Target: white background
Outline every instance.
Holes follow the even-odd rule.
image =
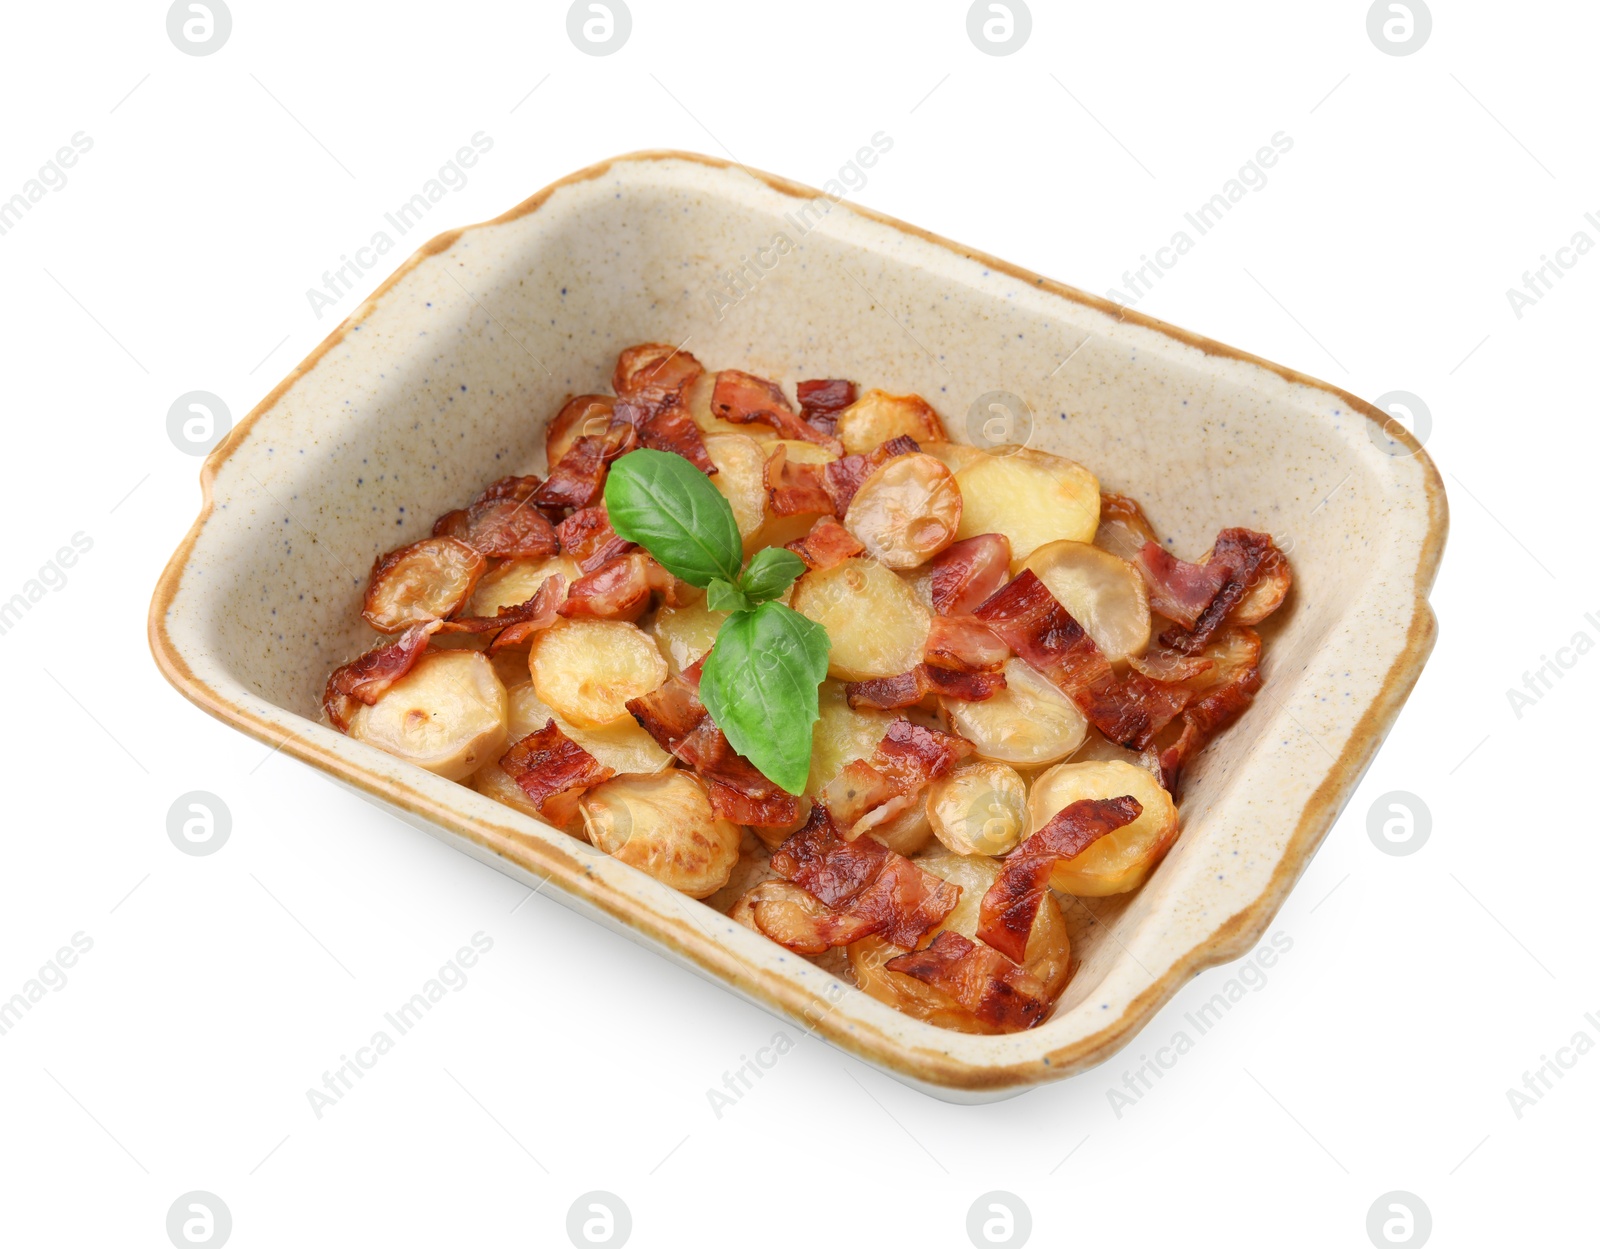
[[[1594,354],[1600,255],[1590,254],[1519,320],[1505,294],[1600,211],[1591,63],[1600,11],[1588,4],[1434,3],[1432,38],[1413,56],[1382,55],[1367,36],[1364,1],[1035,5],[1032,39],[1008,58],[975,50],[960,2],[634,3],[632,39],[606,59],[575,50],[561,3],[234,3],[231,39],[213,56],[183,56],[166,36],[164,3],[7,6],[0,78],[0,199],[16,191],[79,130],[94,146],[0,243],[8,539],[0,547],[0,600],[11,596],[80,531],[94,546],[1,642],[9,809],[0,877],[0,999],[20,989],[79,931],[94,947],[0,1042],[5,1244],[163,1246],[168,1206],[195,1188],[224,1199],[237,1245],[564,1245],[566,1210],[581,1192],[606,1189],[631,1208],[634,1245],[966,1244],[966,1211],[980,1193],[1005,1189],[1032,1210],[1033,1243],[1365,1246],[1368,1207],[1390,1189],[1422,1198],[1441,1246],[1590,1242],[1600,1053],[1586,1054],[1519,1119],[1506,1093],[1581,1030],[1600,1042],[1594,927],[1593,700],[1600,659],[1585,656],[1519,719],[1505,692],[1580,631],[1600,641],[1593,552]],[[1272,928],[1294,942],[1267,979],[1119,1118],[1107,1094],[1238,968],[1207,972],[1102,1069],[989,1108],[952,1108],[806,1039],[719,1119],[706,1092],[781,1027],[770,1017],[435,842],[198,712],[161,681],[145,648],[144,614],[158,572],[199,508],[198,462],[168,442],[165,412],[181,392],[213,390],[241,417],[356,304],[354,294],[318,321],[305,295],[477,130],[495,145],[428,220],[428,233],[492,216],[574,168],[635,148],[694,148],[820,186],[879,129],[895,140],[857,201],[1096,292],[1106,292],[1279,130],[1295,141],[1270,178],[1169,273],[1140,309],[1373,397],[1400,388],[1424,397],[1453,511],[1436,652],[1386,746]],[[319,1121],[305,1093],[479,930],[495,942],[469,979]],[[167,839],[167,808],[187,790],[211,790],[232,810],[232,838],[212,857],[185,856]],[[1381,853],[1367,835],[1367,810],[1390,790],[1412,792],[1432,811],[1432,838],[1407,858]]]

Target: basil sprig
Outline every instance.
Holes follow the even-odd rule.
[[[830,644],[825,628],[776,601],[806,567],[795,553],[776,547],[758,551],[741,573],[742,543],[730,504],[702,472],[679,455],[642,448],[621,457],[610,468],[603,497],[615,533],[644,547],[668,572],[706,591],[708,608],[729,613],[702,668],[700,699],[731,745],[765,776],[790,794],[802,794],[809,773],[813,726],[819,715],[818,688],[827,673]]]

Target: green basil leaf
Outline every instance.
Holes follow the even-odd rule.
[[[725,622],[703,666],[699,689],[701,700],[734,749],[747,758],[762,774],[792,795],[801,795],[808,779],[812,748],[812,728],[819,715],[818,688],[827,673],[830,644],[825,628],[781,604],[769,601],[750,612],[737,613]]]
[[[739,581],[739,589],[752,600],[757,603],[779,598],[805,569],[805,563],[797,554],[782,547],[767,547],[757,552],[750,561]]]
[[[714,578],[736,583],[742,561],[742,542],[730,504],[703,473],[678,454],[640,448],[621,457],[611,465],[604,487],[604,498],[611,525],[618,535],[645,548],[669,573],[697,587],[706,587]]]
[[[711,611],[741,612],[753,610],[757,604],[741,589],[720,579],[715,579],[707,586],[706,605]]]

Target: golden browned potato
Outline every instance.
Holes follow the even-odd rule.
[[[926,805],[933,833],[946,848],[955,854],[1002,856],[1018,845],[1027,823],[1027,788],[1020,774],[1005,764],[979,759],[962,762],[947,775],[930,783]]]
[[[976,447],[951,441],[940,441],[922,447],[923,453],[928,454],[941,461],[952,474],[958,473],[964,468],[983,458],[987,458],[988,453]]]
[[[579,619],[563,620],[537,634],[530,649],[529,668],[538,696],[567,722],[579,728],[596,729],[630,718],[625,703],[657,689],[668,678],[668,664],[652,640],[634,625],[620,621]]]
[[[807,798],[814,798],[852,761],[870,758],[896,716],[893,712],[869,709],[853,710],[848,703],[844,683],[827,678],[819,688],[819,719],[813,727],[813,740],[810,771],[805,791]]]
[[[748,540],[760,531],[766,519],[768,496],[765,474],[766,450],[746,434],[711,434],[704,438],[707,453],[719,471],[709,479],[730,503],[742,538]]]
[[[1014,570],[1019,569],[1028,556],[1046,543],[1063,539],[1089,543],[1095,536],[1099,517],[1099,486],[1094,474],[1073,461],[1026,447],[1003,456],[991,455],[974,461],[955,475],[965,503],[957,539],[964,539],[986,533],[1001,533],[1010,540]]]
[[[487,658],[479,651],[451,650],[425,653],[405,676],[393,684],[373,705],[361,705],[350,719],[349,735],[450,780],[462,780],[488,760],[498,757],[506,742],[508,713],[506,693]]]
[[[857,488],[842,523],[864,546],[867,553],[891,569],[904,570],[917,567],[953,543],[962,513],[962,496],[953,475],[940,461],[929,455],[903,455],[883,463]]]
[[[1085,716],[1064,694],[1020,659],[1012,658],[1004,667],[1007,686],[988,699],[977,703],[941,698],[942,708],[954,731],[972,742],[978,757],[1019,767],[1036,767],[1068,757],[1083,744],[1088,726]]]
[[[906,857],[910,857],[925,848],[933,839],[933,830],[926,803],[920,799],[889,820],[871,828],[867,834],[881,842],[891,850]]]
[[[583,574],[577,562],[569,556],[562,555],[543,560],[517,559],[505,561],[486,574],[478,583],[465,609],[465,615],[493,618],[500,608],[520,605],[533,598],[546,579],[557,573],[564,575],[570,584]]]
[[[1159,540],[1138,502],[1129,496],[1102,491],[1099,523],[1094,539],[1094,545],[1126,561],[1133,562],[1148,542]]]
[[[613,414],[615,401],[611,396],[593,395],[580,395],[568,401],[550,422],[546,431],[546,454],[548,467],[553,468],[581,436],[604,436]]]
[[[947,436],[939,416],[926,401],[915,395],[893,395],[873,389],[860,396],[857,401],[839,414],[836,433],[847,454],[863,454],[898,436],[907,435],[922,445],[945,441]]]
[[[615,778],[589,790],[579,802],[588,841],[606,854],[643,871],[671,887],[697,899],[711,895],[727,882],[738,859],[742,834],[739,826],[716,816],[703,787],[689,772],[673,769],[650,777],[632,776]]]
[[[676,607],[662,605],[646,629],[655,639],[667,662],[671,675],[677,675],[708,653],[714,644],[717,634],[730,613],[710,610],[705,604],[704,596],[700,595]]]
[[[813,921],[829,913],[829,908],[800,886],[780,879],[768,879],[757,884],[742,895],[727,912],[729,918],[803,955],[813,956],[825,953],[828,947],[816,940]]]
[[[792,608],[826,628],[831,644],[829,674],[843,680],[859,680],[903,674],[921,662],[932,615],[907,583],[877,561],[859,557],[848,559],[830,569],[807,572],[795,585]]]
[[[1050,886],[1063,893],[1091,897],[1123,893],[1139,887],[1169,849],[1178,836],[1178,811],[1169,795],[1150,771],[1121,761],[1067,762],[1047,771],[1034,782],[1028,801],[1030,835],[1071,803],[1086,799],[1105,799],[1131,795],[1142,805],[1142,813],[1135,821],[1104,836],[1074,858],[1057,864],[1051,875]]]
[[[1045,544],[1026,559],[1024,567],[1036,574],[1057,601],[1082,626],[1103,653],[1115,664],[1144,651],[1149,644],[1151,621],[1146,581],[1133,565],[1089,543],[1066,540]]]
[[[868,937],[849,946],[850,963],[859,987],[872,996],[915,1017],[945,1027],[968,1032],[993,1032],[943,992],[902,973],[887,970],[883,964],[906,951],[877,937]],[[999,862],[986,856],[963,855],[936,850],[915,860],[919,867],[963,889],[957,905],[930,937],[948,929],[975,941],[982,896],[999,876]],[[1071,972],[1071,948],[1067,927],[1055,898],[1047,895],[1041,904],[1026,946],[1023,968],[1040,981],[1051,996],[1059,992]]]
[[[384,555],[375,563],[363,602],[363,615],[378,632],[398,633],[413,624],[449,617],[469,599],[488,564],[484,556],[474,548],[450,536],[430,537]]]
[[[1236,625],[1247,626],[1259,623],[1278,609],[1287,595],[1292,579],[1291,570],[1287,560],[1280,557],[1267,562],[1258,572],[1256,580],[1230,614],[1229,622]],[[1203,565],[1209,563],[1212,553],[1209,549],[1198,562]]]

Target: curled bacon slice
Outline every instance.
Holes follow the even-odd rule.
[[[857,401],[857,389],[854,382],[842,379],[815,379],[798,382],[797,393],[803,419],[817,431],[831,437],[835,433],[840,412]]]
[[[586,790],[612,777],[615,770],[601,764],[588,752],[565,735],[551,718],[543,728],[518,740],[499,760],[500,767],[524,792],[546,820],[557,826],[564,826],[576,815],[579,799]]]
[[[557,573],[545,579],[533,597],[520,604],[501,607],[493,617],[461,617],[441,622],[441,632],[491,633],[495,635],[489,647],[490,654],[520,643],[539,630],[549,627],[557,619],[558,609],[566,597],[567,587],[565,575]]]
[[[331,724],[342,733],[346,731],[359,704],[371,705],[396,682],[408,673],[427,648],[430,639],[441,627],[441,620],[429,620],[410,626],[396,638],[367,651],[355,660],[336,669],[326,683],[322,706]]]
[[[363,616],[378,632],[397,633],[416,623],[450,616],[466,602],[488,565],[483,554],[463,541],[447,536],[428,538],[382,555],[374,563],[363,601]]]
[[[925,662],[906,673],[891,677],[848,683],[846,687],[847,700],[851,708],[893,710],[915,705],[931,694],[962,701],[984,701],[1006,686],[1005,678],[1002,672],[971,672],[937,667]]]
[[[1157,761],[1163,786],[1176,797],[1185,765],[1217,734],[1235,722],[1251,704],[1262,683],[1259,664],[1261,646],[1259,636],[1249,628],[1239,627],[1226,632],[1207,652],[1217,658],[1215,670],[1207,672],[1202,680],[1210,679],[1214,683],[1185,709],[1182,718],[1182,730],[1177,739],[1158,753]]]
[[[824,570],[835,567],[846,560],[862,553],[864,546],[851,533],[830,516],[820,516],[806,536],[787,544],[787,548],[800,556],[811,570]]]
[[[434,527],[434,535],[455,537],[490,558],[544,559],[555,554],[560,547],[553,527],[532,501],[542,482],[538,477],[504,478],[493,484],[466,509],[449,513],[439,518]]]
[[[852,841],[892,819],[914,804],[929,782],[947,774],[955,764],[972,752],[972,745],[963,738],[917,725],[903,717],[892,722],[869,759],[855,760],[845,766],[820,796]]]
[[[1164,615],[1169,613],[1157,601],[1188,610],[1198,599],[1194,585],[1215,582],[1218,587],[1197,614],[1172,616],[1184,628],[1168,630],[1160,636],[1162,644],[1186,654],[1198,653],[1258,583],[1266,577],[1287,576],[1287,563],[1268,535],[1241,528],[1220,530],[1205,564],[1195,565],[1177,561],[1149,543],[1141,552],[1140,569],[1149,581],[1153,563],[1164,577],[1159,595],[1152,583],[1152,606]],[[1179,603],[1167,602],[1175,584],[1182,584],[1190,596]]]
[[[872,838],[844,841],[831,814],[821,803],[815,804],[805,826],[785,840],[772,855],[771,866],[780,877],[804,889],[824,905],[858,922],[839,926],[845,931],[819,932],[816,938],[837,946],[877,933],[893,944],[913,949],[927,932],[943,921],[959,900],[962,889],[931,874]]]
[[[1068,805],[1003,859],[1000,874],[981,900],[977,937],[1019,965],[1024,961],[1027,943],[1048,885],[1050,874],[1057,862],[1076,857],[1103,836],[1136,820],[1143,810],[1139,802],[1130,795],[1109,799],[1086,799]]]
[[[640,442],[647,448],[680,455],[710,477],[719,471],[709,454],[701,430],[680,400],[676,397],[640,420],[637,425]]]
[[[1157,535],[1139,503],[1131,497],[1102,490],[1099,526],[1093,544],[1130,563],[1137,563],[1140,551],[1147,542],[1158,542]]]
[[[629,701],[626,708],[659,745],[694,770],[704,782],[713,807],[719,816],[752,827],[778,827],[791,824],[799,818],[799,800],[776,786],[733,748],[697,697],[701,665],[699,661],[650,694]]]
[[[1055,999],[1040,981],[987,945],[975,943],[954,930],[941,931],[927,947],[898,956],[885,964],[886,969],[907,975],[947,994],[973,1015],[999,1032],[1013,1032],[1029,1029],[1045,1019]]]
[[[991,673],[1000,671],[1010,655],[1010,648],[985,622],[973,616],[950,615],[932,617],[924,651],[924,659],[928,665],[956,672],[973,673]]]
[[[1172,721],[1194,696],[1191,690],[1154,681],[1135,670],[1119,678],[1100,649],[1031,570],[1026,570],[987,600],[974,613],[1009,645],[1018,656],[1063,691],[1104,735],[1120,744],[1142,749],[1149,745],[1159,730]]]
[[[659,407],[667,398],[679,395],[704,372],[703,365],[692,355],[668,344],[644,343],[625,349],[618,357],[613,376],[613,388],[619,397],[641,399],[652,409]]]
[[[711,401],[712,414],[733,424],[763,423],[776,431],[781,438],[808,441],[843,450],[834,438],[821,432],[796,414],[781,389],[773,382],[739,370],[722,370],[717,375]]]
[[[634,549],[634,544],[616,534],[610,523],[608,513],[602,505],[578,509],[555,527],[561,550],[578,561],[583,572],[591,572],[618,557]]]
[[[586,574],[573,583],[558,613],[567,618],[586,617],[635,621],[648,606],[652,592],[658,590],[670,595],[674,584],[673,578],[653,559],[642,551],[635,550],[620,556]]]
[[[1227,577],[1227,568],[1218,564],[1199,565],[1180,560],[1151,540],[1142,547],[1135,563],[1148,587],[1152,610],[1190,629],[1194,628],[1200,616],[1215,598]]]
[[[943,615],[963,615],[971,613],[1005,583],[1009,575],[1011,552],[1010,541],[1003,534],[983,534],[954,543],[930,562],[932,603],[936,612]]]
[[[881,465],[898,456],[919,452],[920,446],[908,436],[900,436],[886,442],[871,453],[850,455],[822,464],[789,462],[785,448],[778,447],[769,458],[766,471],[769,497],[774,514],[780,516],[831,512],[842,519],[859,488]]]
[[[603,435],[610,424],[616,402],[612,396],[587,394],[577,396],[569,400],[551,421],[546,431],[546,448],[547,464],[554,466],[578,438],[585,435]]]
[[[533,497],[539,507],[582,508],[594,504],[601,498],[605,476],[609,464],[638,445],[638,433],[631,421],[615,415],[604,434],[580,436],[554,467],[549,478]]]

